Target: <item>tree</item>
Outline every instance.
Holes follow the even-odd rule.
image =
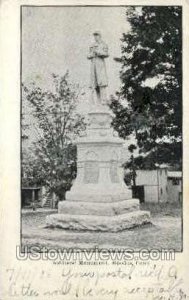
[[[130,144],[128,148],[128,149],[131,154],[131,155],[128,161],[126,161],[123,165],[123,166],[125,169],[129,169],[130,171],[125,174],[125,178],[124,179],[127,185],[131,185],[136,186],[136,175],[137,177],[136,170],[136,166],[135,159],[133,154],[136,149],[137,149],[136,145],[132,144]]]
[[[121,63],[121,70],[120,75],[122,84],[121,89],[116,96],[112,98],[111,107],[115,115],[113,125],[121,137],[125,138],[132,134],[136,138],[139,149],[139,154],[142,155],[144,161],[151,159],[151,167],[157,166],[157,164],[168,163],[173,165],[179,162],[181,166],[182,150],[182,11],[181,7],[171,6],[145,6],[143,7],[131,7],[126,12],[126,17],[130,25],[130,31],[122,36],[122,56],[115,60]]]
[[[28,177],[33,179],[33,183],[44,183],[50,192],[54,192],[60,199],[64,198],[66,191],[71,188],[72,182],[76,175],[76,147],[74,143],[77,136],[85,129],[85,125],[83,117],[77,113],[76,107],[80,93],[79,87],[72,84],[69,81],[68,72],[62,77],[52,74],[54,91],[43,90],[39,87],[34,85],[31,89],[23,85],[23,94],[32,106],[33,110],[32,112],[36,120],[36,129],[38,133],[38,138],[36,142],[34,142],[34,154],[33,159],[28,161],[28,166],[25,165],[25,170],[28,170]]]
[[[29,124],[27,122],[25,117],[23,113],[21,115],[21,125],[22,129],[21,136],[22,141],[27,140],[28,138],[27,129],[29,128]]]

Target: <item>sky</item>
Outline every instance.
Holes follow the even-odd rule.
[[[120,39],[123,32],[127,32],[129,28],[125,15],[126,7],[24,7],[22,11],[22,81],[27,83],[34,81],[43,87],[48,87],[51,81],[50,77],[52,73],[63,75],[69,69],[70,78],[74,83],[78,83],[83,87],[88,89],[89,81],[90,61],[87,59],[88,49],[93,39],[93,32],[97,30],[101,31],[103,40],[108,44],[110,57],[106,59],[106,63],[109,85],[107,94],[111,94],[118,90],[120,85],[119,73],[121,65],[115,62],[114,57],[119,57],[121,53],[121,43]]]
[[[93,32],[97,30],[101,32],[103,40],[107,43],[109,50],[109,56],[106,60],[106,65],[109,84],[107,94],[114,94],[119,88],[121,83],[119,76],[121,65],[114,60],[114,57],[120,57],[121,53],[121,40],[122,34],[128,32],[129,28],[129,24],[126,20],[126,7],[63,7],[49,7],[22,7],[22,81],[27,85],[34,82],[41,87],[47,89],[51,88],[52,79],[51,74],[54,73],[60,75],[64,75],[67,70],[69,70],[70,78],[72,82],[80,85],[84,89],[86,93],[80,101],[78,108],[78,112],[87,113],[89,109],[90,99],[89,85],[90,79],[90,62],[87,57],[89,47],[94,40]],[[26,145],[26,149],[37,137],[37,133],[35,129],[35,119],[32,117],[30,108],[22,102],[24,108],[23,111],[27,116],[27,123],[31,125],[29,132],[29,139]]]

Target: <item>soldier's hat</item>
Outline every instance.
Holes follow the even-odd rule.
[[[93,33],[93,35],[97,35],[101,36],[101,32],[97,30]]]

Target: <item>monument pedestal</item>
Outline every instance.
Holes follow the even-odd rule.
[[[122,158],[123,140],[116,136],[111,125],[112,117],[109,109],[105,106],[95,107],[89,114],[89,123],[87,127],[86,136],[79,138],[77,142],[77,177],[70,191],[66,193],[66,201],[59,202],[58,210],[58,214],[47,216],[47,225],[53,227],[58,227],[66,229],[116,232],[117,231],[127,229],[150,222],[150,213],[145,211],[140,211],[138,199],[132,199],[131,191],[126,186],[123,180]]]

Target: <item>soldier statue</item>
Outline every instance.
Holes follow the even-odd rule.
[[[109,56],[108,52],[108,48],[107,44],[103,41],[101,37],[101,33],[98,31],[93,32],[95,42],[90,46],[89,51],[87,58],[91,60],[91,68],[90,83],[90,87],[92,91],[92,98],[93,104],[98,105],[105,105],[107,102],[106,87],[107,89],[108,83],[106,70],[105,59]]]

